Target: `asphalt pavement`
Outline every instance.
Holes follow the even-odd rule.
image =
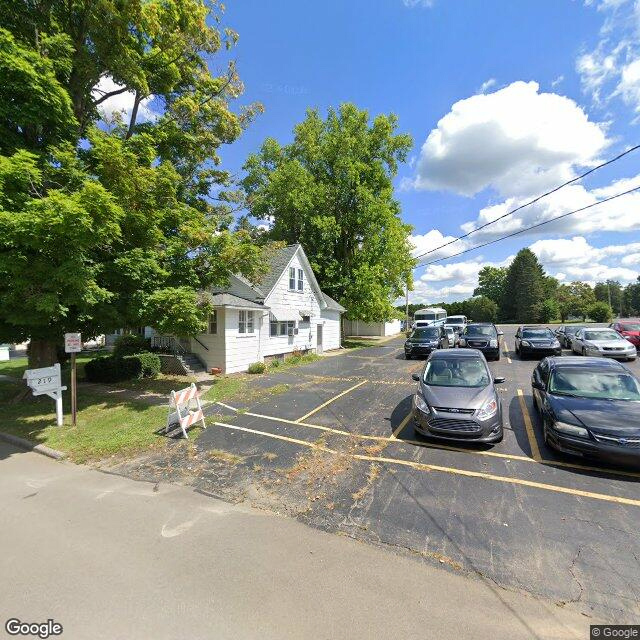
[[[6,619],[36,624],[49,620],[62,626],[62,639],[252,639],[363,639],[392,637],[430,639],[490,638],[509,640],[540,638],[586,638],[592,618],[585,618],[573,604],[562,607],[548,600],[497,587],[493,581],[441,568],[306,526],[292,519],[218,500],[174,484],[140,482],[24,452],[0,442],[0,501],[2,512],[0,571],[0,599],[3,633]]]

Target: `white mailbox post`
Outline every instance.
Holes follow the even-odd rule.
[[[27,385],[31,388],[34,396],[47,395],[56,401],[56,417],[58,426],[62,426],[63,422],[62,397],[62,391],[66,390],[66,386],[61,386],[61,373],[60,364],[56,363],[54,366],[36,369],[26,370],[22,378],[27,380]]]

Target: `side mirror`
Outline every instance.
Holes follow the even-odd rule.
[[[542,382],[534,378],[532,381],[532,387],[539,390],[544,390],[544,386]]]
[[[417,373],[413,373],[411,377],[412,377],[412,380],[416,381],[420,381],[420,375]]]
[[[500,376],[498,377],[494,377],[493,381],[495,385],[496,384],[504,383],[506,379],[504,376]]]

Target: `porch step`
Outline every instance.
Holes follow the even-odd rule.
[[[187,375],[195,375],[199,373],[206,373],[207,371],[206,367],[201,362],[198,357],[193,354],[188,353],[176,356],[183,366]]]

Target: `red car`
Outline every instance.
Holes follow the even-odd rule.
[[[640,349],[640,320],[634,319],[623,319],[610,324],[609,327],[616,331],[634,345],[636,349]]]

